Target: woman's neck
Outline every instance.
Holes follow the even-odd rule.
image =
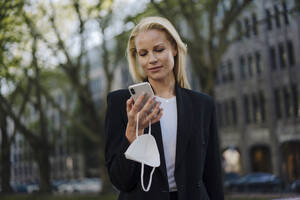
[[[149,81],[151,85],[155,92],[155,96],[156,95],[160,97],[166,98],[170,98],[174,96],[175,96],[175,80],[174,76],[172,77],[166,78],[162,80],[157,80],[149,79]]]

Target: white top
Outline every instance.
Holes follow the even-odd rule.
[[[171,191],[175,191],[178,189],[177,188],[174,176],[175,164],[176,149],[177,127],[177,115],[176,96],[175,96],[171,98],[164,98],[156,96],[157,101],[161,102],[161,105],[160,105],[163,109],[163,114],[160,120],[162,135],[164,153],[168,179],[169,186],[169,190]]]

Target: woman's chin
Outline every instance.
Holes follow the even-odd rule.
[[[167,76],[152,76],[150,77],[149,75],[148,79],[151,80],[159,82],[160,81],[164,81],[169,80],[169,77]]]
[[[159,72],[161,73],[149,73],[148,75],[148,79],[151,79],[155,81],[159,81],[170,80],[173,78],[174,78],[174,74],[170,73],[171,74],[167,73],[163,73]]]
[[[148,80],[149,79],[157,81],[162,80],[166,78],[167,77],[161,74],[152,74],[148,76]]]

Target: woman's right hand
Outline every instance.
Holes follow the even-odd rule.
[[[141,94],[137,99],[135,103],[133,98],[128,99],[126,103],[126,107],[128,120],[126,131],[126,136],[129,142],[132,143],[136,138],[136,128],[137,116],[138,112],[140,112],[139,116],[138,133],[139,135],[143,134],[144,129],[149,126],[149,122],[151,119],[151,124],[153,124],[159,121],[163,113],[162,112],[162,108],[160,108],[160,102],[155,101],[155,97],[154,96],[149,98],[145,104],[144,103],[147,94]]]

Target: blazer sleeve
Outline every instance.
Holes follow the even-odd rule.
[[[126,125],[122,117],[121,113],[122,105],[125,105],[121,101],[122,98],[118,95],[111,92],[107,97],[107,108],[105,122],[105,135],[106,139],[105,156],[106,168],[107,166],[109,176],[112,183],[117,189],[124,192],[133,190],[136,186],[138,182],[139,178],[139,172],[138,163],[130,160],[126,159],[124,154],[130,144],[125,135],[126,129]]]
[[[216,115],[215,103],[213,99],[212,101],[212,115],[210,124],[209,129],[209,134],[207,150],[205,163],[204,170],[204,175],[203,179],[209,196],[211,200],[224,200],[223,184],[222,175],[221,163],[219,145]]]

